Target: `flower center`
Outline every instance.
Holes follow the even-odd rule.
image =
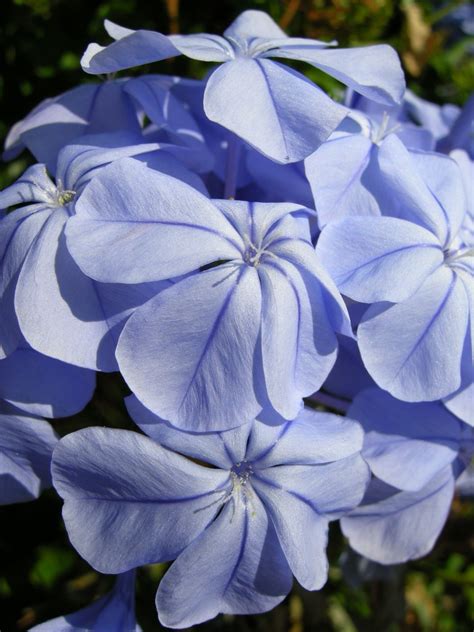
[[[62,180],[58,179],[56,185],[56,189],[53,195],[53,201],[55,205],[60,206],[64,206],[70,203],[74,199],[76,195],[76,191],[63,188]]]
[[[249,241],[247,247],[243,255],[243,259],[246,264],[250,266],[256,267],[260,264],[261,258],[265,255],[271,255],[265,248],[261,246],[258,247]]]
[[[76,194],[76,192],[71,190],[65,190],[63,191],[59,191],[57,196],[57,200],[59,205],[63,206],[67,204],[73,200]]]
[[[373,130],[370,136],[373,143],[379,146],[385,138],[389,135],[401,129],[401,124],[396,124],[389,128],[390,117],[388,113],[384,111],[381,123],[376,130]]]
[[[453,249],[445,251],[445,262],[448,266],[460,262],[460,260],[470,257],[474,257],[474,248],[464,247],[465,248]]]
[[[244,487],[248,482],[253,474],[253,470],[251,465],[247,461],[243,461],[235,464],[234,465],[231,470],[231,475],[233,487],[238,486]]]

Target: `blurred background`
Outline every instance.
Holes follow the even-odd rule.
[[[0,0],[0,35],[2,62],[0,69],[0,136],[3,140],[10,126],[25,115],[40,102],[92,78],[82,72],[78,62],[88,42],[108,43],[102,23],[105,17],[131,28],[143,28],[175,33],[205,32],[220,33],[242,11],[249,8],[266,10],[290,34],[323,39],[337,39],[342,46],[389,42],[399,51],[410,88],[420,96],[438,103],[463,103],[474,86],[474,9],[467,1],[389,0],[161,0]],[[450,519],[432,555],[403,566],[384,568],[365,564],[362,560],[348,556],[338,526],[332,528],[329,551],[331,566],[329,582],[321,592],[311,594],[297,588],[286,601],[269,614],[250,617],[221,617],[199,628],[205,630],[280,632],[406,632],[472,632],[474,617],[474,502],[458,496],[454,501]],[[49,490],[36,502],[0,508],[0,632],[28,630],[32,625],[82,607],[109,589],[114,578],[96,574],[70,547],[61,520],[59,498]],[[131,427],[121,401],[127,389],[116,375],[99,375],[98,391],[92,403],[78,416],[53,423],[60,436],[86,425]],[[154,604],[154,592],[166,565],[152,565],[138,571],[137,613],[144,632],[159,630]],[[139,74],[147,70],[202,78],[210,66],[181,57],[126,73]],[[16,179],[31,160],[25,153],[11,163],[0,163],[0,189]],[[340,85],[328,76],[316,78],[335,97],[341,94]],[[314,71],[303,68],[311,78]]]

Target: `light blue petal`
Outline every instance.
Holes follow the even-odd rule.
[[[277,533],[279,541],[292,572],[300,584],[307,590],[320,590],[327,581],[328,567],[328,562],[326,554],[328,531],[328,519],[319,515],[307,501],[291,491],[268,483],[255,476],[253,486],[266,507]]]
[[[337,104],[302,75],[275,62],[263,59],[238,58],[216,69],[208,81],[204,97],[204,108],[208,118],[228,129],[270,158],[281,163],[300,161],[313,152],[323,142],[345,117],[347,112],[343,106]]]
[[[30,414],[49,417],[65,417],[81,411],[92,397],[95,387],[95,374],[91,371],[73,366],[48,357],[28,348],[20,348],[5,359],[0,361],[0,397],[6,400]]]
[[[316,514],[329,520],[336,519],[357,507],[362,500],[370,480],[370,470],[358,452],[352,455],[327,464],[303,465],[280,465],[276,467],[258,468],[252,476],[252,482],[255,478],[256,489],[260,492],[262,484],[287,493],[297,498],[311,506]],[[279,501],[274,498],[273,502],[284,502],[281,495]]]
[[[77,195],[98,172],[104,166],[123,157],[130,157],[155,151],[161,147],[158,143],[144,143],[142,137],[128,132],[116,132],[110,133],[84,136],[61,150],[58,157],[58,165],[56,175],[56,181],[61,184],[64,189],[74,191]]]
[[[254,422],[247,449],[246,459],[253,462],[256,468],[263,469],[285,464],[306,465],[322,464],[341,459],[359,452],[362,448],[363,442],[363,432],[361,426],[351,419],[328,413],[321,412],[305,407],[293,421],[274,427],[258,422]]]
[[[33,154],[39,162],[45,163],[50,173],[55,173],[58,154],[61,149],[77,138],[85,134],[103,133],[126,129],[131,133],[140,134],[140,127],[136,110],[132,100],[123,90],[126,82],[120,80],[112,81],[108,80],[97,84],[88,84],[76,87],[52,99],[47,99],[15,126],[17,142],[24,144]]]
[[[269,51],[266,55],[276,57],[305,61],[334,77],[357,92],[379,103],[390,106],[401,102],[405,89],[405,81],[403,71],[397,54],[393,48],[385,44],[363,47],[322,49],[318,42],[314,47],[293,45],[290,38],[287,45],[282,45],[278,49]]]
[[[32,204],[22,209],[18,209],[7,215],[0,220],[0,264],[2,272],[0,276],[0,309],[2,316],[0,320],[0,358],[6,357],[16,349],[22,340],[14,305],[14,299],[17,280],[25,259],[35,242],[36,238],[51,215],[51,208],[44,204]]]
[[[136,623],[135,612],[135,570],[119,575],[111,591],[88,606],[76,612],[47,621],[32,628],[30,632],[141,632],[141,627]]]
[[[380,207],[384,214],[408,220],[431,231],[438,239],[443,247],[447,246],[451,239],[447,212],[433,194],[423,176],[423,172],[418,169],[417,165],[416,154],[409,152],[400,139],[392,133],[385,140],[380,147],[378,155],[378,162],[380,171],[379,180],[379,188],[377,194]]]
[[[446,214],[450,241],[457,235],[464,219],[467,207],[468,201],[464,188],[462,173],[458,165],[452,158],[439,154],[420,151],[412,151],[411,155],[418,171],[435,199]]]
[[[344,136],[325,142],[310,156],[305,161],[305,172],[311,187],[318,216],[318,223],[320,228],[331,222],[347,216],[356,215],[379,215],[380,211],[377,201],[370,189],[370,183],[365,180],[366,173],[372,154],[376,149],[371,140],[360,134]]]
[[[177,283],[135,312],[128,322],[121,336],[117,352],[119,366],[129,386],[141,402],[162,418],[179,428],[189,431],[205,431],[224,430],[244,424],[255,418],[260,409],[254,390],[254,360],[260,328],[261,294],[256,268],[229,263],[192,276]]]
[[[224,493],[229,477],[227,472],[200,466],[179,455],[164,449],[147,437],[130,431],[100,428],[88,428],[68,435],[59,443],[53,457],[52,474],[55,488],[64,500],[63,516],[71,543],[94,568],[104,573],[119,573],[144,564],[174,559],[211,521],[220,507],[215,501]]]
[[[118,333],[111,331],[113,322],[108,323],[103,301],[96,284],[82,273],[71,257],[66,247],[63,230],[68,217],[66,210],[58,209],[50,216],[26,257],[18,280],[15,297],[15,308],[22,332],[29,344],[40,353],[86,368],[110,371],[117,369],[114,354]]]
[[[246,246],[250,244],[257,246],[261,245],[265,250],[273,251],[273,244],[284,242],[294,239],[303,240],[310,244],[311,240],[308,218],[314,215],[314,211],[291,203],[273,203],[251,202],[232,200],[213,200],[214,204],[218,207],[236,230],[241,236]],[[303,216],[305,221],[298,221],[299,216]]]
[[[202,34],[180,35],[172,35],[168,37],[170,41],[179,51],[182,54],[189,58],[203,61],[214,62],[226,62],[230,60],[235,56],[232,47],[227,40],[220,36],[211,34],[201,33]]]
[[[329,272],[342,293],[359,302],[370,303],[381,301],[400,302],[412,296],[429,276],[444,263],[444,255],[438,240],[427,230],[404,220],[388,217],[347,217],[329,224],[323,229],[317,243],[316,251],[322,262]]]
[[[240,497],[228,502],[218,517],[179,557],[160,582],[156,602],[159,618],[162,625],[172,628],[186,628],[213,618],[218,614],[255,614],[268,611],[281,602],[291,589],[292,580],[291,573],[280,546],[273,527],[259,498],[253,495],[246,505]]]
[[[51,485],[50,466],[52,452],[57,442],[57,437],[49,423],[38,418],[24,413],[2,402],[0,409],[0,505],[29,501],[38,497],[42,489]]]
[[[180,53],[171,42],[169,38],[159,32],[144,30],[126,32],[121,33],[122,37],[108,46],[102,47],[95,43],[89,44],[81,59],[81,65],[84,71],[90,74],[107,74],[173,57]]]
[[[282,240],[273,243],[271,249],[273,254],[292,263],[299,270],[311,296],[321,295],[328,319],[335,331],[349,337],[353,337],[350,317],[345,303],[334,282],[321,262],[312,245],[302,240]]]
[[[255,38],[287,38],[286,34],[267,13],[257,10],[246,10],[239,15],[224,32],[224,36],[231,40],[238,40],[243,41]]]
[[[248,436],[252,423],[240,427],[232,431],[205,433],[183,432],[178,430],[158,417],[143,405],[134,394],[125,399],[128,412],[137,425],[150,437],[165,447],[185,455],[214,465],[223,469],[231,469],[234,464],[244,459]],[[236,438],[239,444],[237,452],[235,448]]]
[[[444,266],[428,278],[418,291],[409,299],[393,306],[383,303],[372,306],[366,312],[358,329],[359,345],[363,361],[368,371],[379,386],[399,399],[407,401],[433,401],[447,396],[459,388],[461,380],[461,360],[468,323],[468,307],[466,294],[462,283],[451,270]]]
[[[450,466],[441,471],[423,490],[415,492],[402,491],[372,504],[363,504],[349,516],[341,518],[341,527],[351,546],[359,553],[370,559],[383,564],[396,564],[419,558],[430,552],[443,528],[449,512],[454,492],[454,480]]]
[[[259,265],[259,276],[262,289],[262,330],[261,337],[263,366],[266,390],[271,404],[284,419],[294,419],[301,407],[301,399],[319,389],[329,373],[336,359],[337,351],[337,339],[327,315],[319,284],[313,281],[312,285],[306,285],[295,267],[282,259],[276,260],[272,258]]]
[[[206,264],[240,257],[244,247],[242,240],[226,219],[207,198],[188,185],[176,179],[147,168],[136,160],[124,158],[105,168],[86,188],[76,204],[76,214],[67,224],[68,249],[84,273],[102,282],[137,283],[170,278],[190,272]],[[97,254],[107,252],[106,258]]]
[[[347,414],[361,423],[365,432],[364,448],[362,454],[376,476],[390,485],[399,489],[409,491],[419,491],[441,470],[453,462],[459,453],[461,436],[461,424],[439,403],[408,403],[399,401],[380,389],[372,388],[361,392],[355,399]]]
[[[49,204],[53,202],[55,198],[56,188],[47,173],[45,165],[41,164],[37,164],[28,168],[17,181],[0,192],[0,209],[6,209],[12,206],[34,202]]]

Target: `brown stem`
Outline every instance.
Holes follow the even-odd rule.
[[[180,30],[179,25],[179,0],[166,0],[166,5],[169,21],[169,34],[178,34]]]
[[[286,30],[289,26],[293,20],[300,8],[301,0],[289,0],[284,13],[280,19],[279,24],[282,29]]]

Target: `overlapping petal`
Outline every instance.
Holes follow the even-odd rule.
[[[230,476],[224,471],[202,467],[161,447],[150,439],[133,432],[96,428],[89,428],[64,437],[54,454],[52,469],[55,488],[65,501],[63,515],[71,541],[80,554],[99,571],[107,573],[119,573],[144,564],[172,559],[178,555],[184,547],[194,540],[213,518],[218,508],[214,501],[217,497],[216,490],[223,490]]]
[[[57,437],[49,423],[37,417],[27,414],[8,404],[1,403],[0,408],[0,505],[29,501],[38,497],[42,489],[51,485],[50,466],[52,452],[57,442]]]
[[[176,284],[145,305],[130,318],[120,338],[117,355],[120,368],[127,382],[142,403],[175,426],[194,431],[224,430],[248,422],[256,416],[260,409],[253,383],[253,364],[260,327],[261,309],[260,284],[255,268],[229,263],[188,278]]]
[[[191,272],[204,265],[240,256],[243,249],[242,240],[226,219],[207,198],[188,185],[166,175],[158,173],[131,159],[122,159],[105,168],[87,187],[76,204],[76,214],[68,223],[66,231],[69,250],[84,273],[102,282],[136,283],[165,279]],[[97,252],[107,251],[107,257],[97,257]]]
[[[271,523],[260,500],[253,495],[251,506],[245,504],[239,499],[228,503],[214,522],[180,555],[160,582],[156,602],[160,622],[168,628],[185,628],[213,618],[219,613],[248,614],[268,611],[282,601],[292,587],[292,576]]]
[[[208,80],[204,97],[204,108],[208,118],[230,130],[261,152],[280,163],[300,161],[313,152],[327,138],[347,114],[346,109],[333,101],[323,92],[302,75],[280,64],[264,59],[239,58],[216,69]],[[241,90],[244,85],[252,85],[252,90]]]
[[[362,134],[354,134],[332,139],[323,144],[311,155],[305,161],[305,172],[311,187],[318,215],[318,223],[321,228],[325,225],[341,218],[353,215],[376,215],[380,214],[378,203],[370,189],[366,171],[375,148],[371,140]]]
[[[246,10],[239,15],[224,32],[224,36],[230,40],[243,41],[255,38],[287,38],[285,33],[268,14],[262,11],[254,10]]]
[[[387,486],[388,492],[386,498],[373,503],[369,501],[363,504],[348,516],[341,518],[341,527],[351,546],[359,553],[382,564],[397,564],[426,555],[433,547],[445,523],[450,507],[454,490],[454,480],[451,467],[447,466],[422,489],[416,492],[398,491]]]
[[[254,463],[256,467],[265,469],[285,464],[294,464],[303,465],[327,463],[350,456],[362,450],[363,434],[361,427],[353,421],[330,413],[324,413],[304,407],[295,419],[279,426],[270,426],[263,423],[254,423],[248,444],[246,458]]]
[[[449,268],[442,267],[430,276],[421,287],[410,299],[395,305],[383,303],[375,304],[367,310],[358,329],[359,345],[363,361],[370,374],[380,387],[390,392],[393,396],[406,401],[431,401],[445,397],[457,390],[461,384],[460,365],[468,324],[468,303],[463,284]]]
[[[200,433],[179,431],[153,413],[142,404],[134,394],[125,399],[128,412],[140,429],[161,445],[185,455],[214,465],[223,469],[230,469],[234,462],[244,461],[250,430],[254,427],[253,423],[245,424],[235,429],[224,432]]]
[[[416,159],[416,155],[410,152],[393,133],[384,142],[380,148],[378,155],[378,162],[380,170],[380,187],[378,193],[379,203],[384,214],[402,218],[427,229],[435,235],[443,247],[447,246],[453,236],[447,211],[442,205],[440,200],[432,193],[427,183],[423,177],[423,173],[418,169],[418,165],[428,164],[429,159],[424,161]],[[451,172],[453,164],[449,163],[448,168]],[[440,157],[443,166],[445,158]],[[456,208],[458,200],[454,201]],[[426,172],[426,168],[421,171]]]
[[[259,272],[262,290],[262,358],[266,389],[271,404],[285,419],[291,419],[296,416],[301,406],[301,399],[319,389],[335,362],[337,351],[337,339],[326,312],[320,289],[316,282],[307,287],[295,267],[283,260],[271,260],[261,265]]]
[[[65,417],[81,411],[92,397],[95,387],[95,375],[92,371],[73,366],[50,358],[31,349],[23,347],[18,349],[8,357],[0,362],[0,397],[30,414],[49,417]]]
[[[31,632],[82,632],[86,630],[90,632],[102,632],[106,630],[113,632],[121,630],[125,632],[141,632],[141,627],[137,624],[135,616],[135,570],[119,575],[111,591],[88,606],[76,612],[47,621],[31,628]]]
[[[52,210],[45,204],[29,205],[26,209],[19,209],[0,220],[0,264],[2,268],[2,273],[0,277],[0,304],[2,316],[0,320],[0,358],[4,358],[14,351],[21,342],[22,338],[14,305],[15,290],[19,274],[26,257],[33,245],[38,234],[49,220]]]
[[[120,33],[121,37],[107,47],[100,46],[95,43],[89,44],[81,59],[81,65],[84,71],[91,74],[109,74],[121,70],[170,58],[180,53],[171,42],[169,38],[162,34],[154,31],[142,30],[133,31],[119,27],[121,31],[115,30],[116,35]]]
[[[375,476],[396,488],[408,491],[419,491],[440,471],[456,459],[460,448],[461,436],[461,424],[439,403],[408,403],[399,401],[380,389],[372,388],[360,393],[349,408],[348,415],[362,423],[365,433],[363,455]]]
[[[355,300],[365,303],[381,301],[401,302],[412,296],[432,273],[444,263],[444,256],[438,240],[428,230],[406,221],[389,217],[349,217],[333,222],[324,228],[318,240],[316,251],[342,293]]]
[[[293,45],[291,37],[287,43],[265,54],[268,56],[298,60],[306,62],[322,70],[371,100],[390,106],[400,102],[405,91],[405,82],[402,68],[397,54],[393,48],[384,44],[362,47],[344,48],[322,48],[318,43],[314,47]]]

